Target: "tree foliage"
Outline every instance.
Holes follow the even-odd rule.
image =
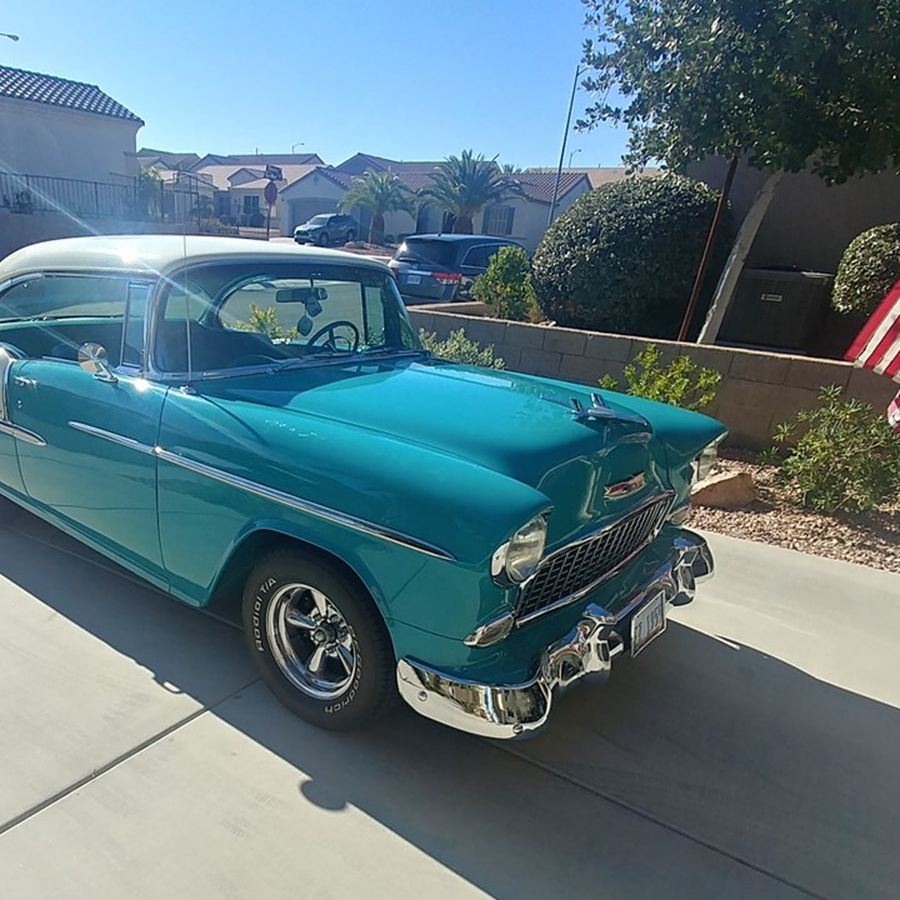
[[[900,222],[877,226],[861,233],[848,246],[841,260],[836,277],[832,295],[832,307],[841,312],[859,312],[870,315],[900,277]]]
[[[534,255],[532,281],[544,316],[566,326],[658,337],[674,337],[687,302],[716,202],[716,194],[703,184],[678,174],[633,178],[605,185],[581,196],[547,230]],[[725,252],[729,230],[727,225],[721,230],[702,299],[708,300]]]
[[[476,155],[470,150],[464,150],[459,157],[452,155],[445,159],[430,176],[431,184],[420,191],[420,196],[454,216],[454,233],[473,234],[473,222],[478,213],[487,206],[498,203],[520,192],[520,188],[513,174],[505,172],[496,162],[496,158],[487,159],[481,154]]]
[[[385,226],[384,217],[388,212],[403,211],[414,213],[414,197],[404,183],[394,173],[368,171],[363,175],[355,179],[341,201],[341,210],[348,212],[358,206],[369,208],[373,213],[369,231],[369,243],[379,243],[383,241]]]
[[[527,254],[523,248],[513,245],[501,247],[491,258],[485,272],[476,279],[472,292],[475,299],[487,305],[492,314],[502,319],[517,321],[535,320],[540,318],[530,274],[530,264]]]
[[[673,168],[710,156],[747,155],[751,164],[762,169],[797,172],[809,165],[829,182],[840,182],[854,174],[880,170],[900,159],[900,92],[897,73],[900,56],[900,0],[649,0],[583,0],[587,9],[586,24],[598,36],[585,42],[584,62],[592,71],[584,85],[602,99],[590,106],[577,126],[588,129],[602,122],[627,125],[631,134],[627,161],[636,167],[660,159]]]

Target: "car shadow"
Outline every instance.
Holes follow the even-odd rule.
[[[28,514],[16,513],[15,530],[46,545],[46,567],[15,555],[0,560],[0,573],[68,620],[152,672],[157,681],[193,695],[216,716],[296,768],[299,797],[334,814],[354,806],[473,885],[494,896],[611,895],[685,897],[779,896],[805,893],[823,897],[894,897],[900,878],[900,855],[896,852],[900,807],[900,719],[897,709],[824,682],[783,661],[729,639],[710,636],[677,623],[637,661],[622,661],[605,688],[578,688],[561,697],[548,730],[531,741],[509,744],[488,742],[438,726],[402,708],[367,731],[337,735],[312,728],[283,711],[258,681],[224,702],[207,675],[195,677],[188,654],[173,651],[174,635],[186,625],[232,660],[241,634],[159,594],[121,581],[117,597],[97,590],[83,574],[85,561],[116,573],[114,566]],[[0,518],[7,519],[7,502],[1,501]]]

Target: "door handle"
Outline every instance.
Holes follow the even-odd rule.
[[[24,388],[34,388],[38,386],[38,382],[34,379],[33,379],[18,375],[14,377],[13,381],[15,385]]]

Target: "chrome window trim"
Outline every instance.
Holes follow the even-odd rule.
[[[240,489],[249,493],[316,517],[405,547],[442,560],[455,561],[455,557],[446,550],[398,531],[286,493],[164,449],[159,446],[151,446],[119,434],[76,421],[69,421],[68,425],[74,429],[117,444],[135,451],[151,455],[171,464]]]
[[[6,434],[24,442],[40,447],[46,447],[46,440],[41,436],[35,432],[17,425],[6,420],[0,420],[0,433]]]
[[[545,564],[558,555],[566,552],[579,545],[597,538],[605,532],[618,526],[622,520],[638,514],[647,507],[659,502],[664,498],[668,498],[669,507],[660,519],[660,525],[635,551],[613,568],[585,587],[562,598],[549,605],[517,618],[516,627],[520,626],[575,602],[588,594],[605,581],[615,576],[637,556],[657,537],[662,526],[666,524],[676,492],[670,490],[653,495],[614,520],[574,541],[565,544],[543,558],[534,573],[518,586],[515,602],[517,605],[521,594]]]

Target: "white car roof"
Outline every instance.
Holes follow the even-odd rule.
[[[389,269],[382,263],[364,256],[330,249],[299,246],[291,241],[277,242],[225,237],[193,235],[117,235],[107,236],[68,238],[32,244],[10,254],[0,262],[0,282],[22,274],[46,271],[89,271],[144,272],[155,275],[168,273],[186,263],[213,261],[269,260],[278,259],[308,263],[323,262],[379,268],[389,274]]]

